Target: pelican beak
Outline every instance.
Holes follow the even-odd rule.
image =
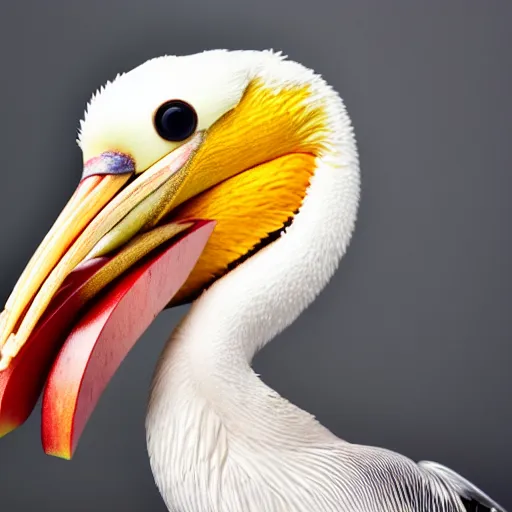
[[[0,317],[0,436],[5,435],[25,421],[31,412],[70,329],[94,298],[103,293],[99,300],[101,312],[119,310],[122,306],[140,304],[129,291],[134,288],[144,292],[156,285],[152,297],[159,297],[154,306],[163,309],[188,276],[208,239],[214,226],[200,221],[164,223],[162,218],[179,190],[188,172],[188,165],[201,143],[202,136],[200,132],[142,173],[136,173],[135,163],[129,155],[107,152],[86,162],[82,178],[75,192],[21,275]],[[71,455],[71,445],[61,442],[62,433],[51,429],[51,439],[59,446],[52,452],[65,457]],[[151,308],[138,316],[140,320],[127,335],[137,330],[139,336],[158,312]],[[164,269],[173,278],[169,281],[154,279],[155,265],[160,268],[165,263],[173,266]],[[67,430],[74,421],[74,405],[64,411],[69,422],[60,426]],[[119,353],[118,365],[129,349],[125,341]],[[105,382],[105,369],[109,366],[111,373],[117,369],[104,363],[102,371]],[[50,420],[63,421],[58,410]],[[55,396],[61,403],[61,395],[50,395],[50,406]],[[83,374],[78,373],[78,384],[83,383]],[[117,295],[108,295],[114,288]],[[70,392],[61,388],[69,398]]]

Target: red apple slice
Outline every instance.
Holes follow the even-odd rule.
[[[0,438],[24,423],[31,413],[40,395],[52,363],[67,334],[84,303],[79,292],[90,278],[110,260],[106,258],[98,258],[89,261],[74,270],[65,281],[62,287],[51,303],[45,315],[21,351],[6,370],[0,372]]]
[[[99,299],[95,300],[92,306],[75,326],[65,342],[50,372],[43,398],[42,438],[44,451],[48,454],[70,459],[75,451],[80,437],[95,406],[111,378],[129,351],[158,314],[170,301],[183,284],[194,267],[214,228],[214,222],[200,221],[176,242],[161,249],[145,262],[127,272]]]

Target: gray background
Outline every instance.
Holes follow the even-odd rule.
[[[74,189],[80,177],[81,154],[75,144],[77,122],[92,91],[116,74],[163,53],[187,54],[210,48],[277,48],[320,73],[342,93],[355,124],[360,146],[364,184],[362,205],[356,235],[336,277],[313,306],[257,358],[255,366],[267,382],[348,440],[389,447],[413,458],[439,460],[464,474],[508,508],[512,508],[511,463],[512,375],[510,306],[512,299],[511,160],[512,106],[511,95],[512,3],[508,1],[455,1],[227,0],[103,0],[13,1],[3,4],[0,19],[0,104],[0,241],[0,298],[3,304],[28,259]],[[71,463],[45,456],[41,451],[39,410],[22,428],[0,441],[0,511],[165,511],[152,479],[146,453],[144,419],[148,388],[157,355],[185,307],[161,315],[126,360],[103,397]]]

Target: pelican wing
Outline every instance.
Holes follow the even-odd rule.
[[[439,479],[445,485],[454,491],[458,496],[464,507],[464,510],[468,512],[507,512],[503,508],[480,489],[470,482],[454,471],[438,463],[427,461],[421,461],[418,466],[428,474]]]
[[[340,510],[344,510],[347,503],[359,510],[375,512],[506,512],[506,510],[473,484],[454,471],[438,463],[427,461],[415,462],[399,454],[385,449],[354,445],[349,445],[353,455],[343,458],[351,463],[342,469],[358,475],[346,494],[348,501],[343,503]]]

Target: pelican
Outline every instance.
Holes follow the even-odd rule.
[[[22,273],[0,317],[0,434],[5,435],[26,420],[43,387],[43,443],[46,453],[70,459],[93,407],[124,356],[161,309],[191,302],[191,308],[174,332],[159,359],[151,389],[146,424],[148,453],[156,484],[170,512],[429,512],[504,511],[495,501],[455,471],[435,462],[418,462],[383,448],[355,444],[338,438],[314,418],[265,385],[250,367],[254,355],[305,310],[329,281],[348,247],[355,224],[360,196],[359,159],[352,124],[340,96],[318,74],[274,51],[212,51],[186,56],[166,56],[153,59],[107,83],[91,98],[80,126],[78,142],[85,162],[78,188]]]

